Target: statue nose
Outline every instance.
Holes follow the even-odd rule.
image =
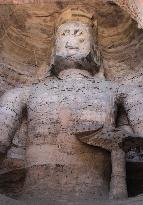
[[[72,45],[68,42],[67,41],[65,47],[68,48],[72,47]]]
[[[74,49],[78,49],[77,44],[77,42],[68,42],[70,41],[66,42],[65,48]]]
[[[65,46],[65,48],[74,49],[79,49],[79,47],[77,46],[77,42],[76,44],[74,43],[70,44],[72,43],[67,42]]]

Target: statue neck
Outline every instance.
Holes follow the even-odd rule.
[[[62,79],[69,78],[78,78],[76,79],[80,78],[84,78],[87,77],[88,78],[93,76],[88,72],[89,71],[83,70],[72,68],[64,70],[63,70],[59,73],[59,77]]]

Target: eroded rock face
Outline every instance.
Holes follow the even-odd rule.
[[[123,81],[127,85],[142,82],[142,75],[137,71],[142,70],[142,32],[138,30],[136,24],[127,13],[114,4],[103,1],[87,1],[75,2],[63,1],[65,2],[44,3],[40,5],[35,4],[15,5],[2,5],[0,9],[2,10],[1,21],[1,28],[0,32],[1,36],[1,51],[0,55],[1,61],[1,67],[0,71],[2,83],[1,93],[20,84],[30,84],[46,76],[50,68],[51,61],[52,45],[54,41],[56,20],[62,8],[71,7],[75,4],[87,9],[89,13],[93,12],[98,19],[98,45],[101,49],[104,61],[104,69],[106,78],[119,82]],[[27,158],[28,164],[28,172],[25,187],[25,196],[27,197],[31,189],[31,194],[42,196],[43,193],[50,198],[54,197],[58,199],[65,192],[64,200],[68,194],[70,198],[77,197],[87,199],[89,196],[99,198],[102,196],[107,197],[109,193],[109,183],[110,163],[109,154],[102,150],[89,148],[88,145],[82,145],[71,135],[60,134],[58,129],[55,132],[55,123],[57,128],[59,125],[59,118],[62,123],[66,125],[65,114],[67,121],[70,115],[70,109],[66,108],[59,113],[55,112],[60,108],[50,107],[49,113],[51,118],[41,114],[43,107],[42,103],[45,101],[50,106],[54,101],[50,102],[49,97],[54,100],[54,96],[60,95],[64,98],[69,97],[67,93],[62,94],[62,89],[65,90],[65,85],[58,79],[59,83],[55,91],[51,91],[51,95],[44,97],[39,103],[39,97],[43,91],[47,94],[51,82],[45,82],[34,87],[34,92],[30,99],[32,102],[33,110],[39,108],[40,112],[33,111],[35,125],[30,125],[31,139],[28,138]],[[19,168],[23,168],[25,163],[24,158],[24,142],[17,141],[18,137],[16,136],[13,141],[13,146],[8,153],[8,159],[3,165],[10,167],[14,164],[9,161],[14,159],[18,160],[15,165],[19,164]],[[65,80],[66,88],[72,85],[69,89],[70,96],[76,96],[81,85],[85,85],[87,81],[85,92],[86,93],[91,82],[87,80],[90,76],[85,73],[72,81],[69,77]],[[66,45],[72,56],[77,49],[73,45]],[[91,118],[93,110],[86,110],[84,116]],[[83,164],[79,162],[78,157],[74,158],[75,153],[81,156]],[[18,136],[26,137],[27,133],[19,131]],[[84,38],[77,30],[77,34],[81,37],[81,46]],[[74,87],[76,80],[80,81],[80,86]],[[85,50],[86,52],[92,50],[88,44]],[[85,66],[87,70],[90,68],[88,60]],[[61,33],[62,29],[58,32],[62,35],[66,35],[68,31]],[[26,130],[26,124],[24,123],[21,128]],[[85,98],[89,100],[87,95],[80,95]],[[70,64],[65,64],[64,66],[73,65],[70,60]],[[48,193],[44,188],[48,185]],[[60,67],[61,60],[56,64]],[[122,79],[126,74],[129,78]],[[79,69],[79,64],[83,64],[79,61],[77,66]],[[46,137],[48,132],[50,128],[50,134]],[[29,112],[33,112],[30,110],[31,105],[29,105]],[[95,62],[99,65],[99,59]],[[37,92],[37,98],[33,97]],[[58,136],[59,142],[54,136]],[[88,176],[87,182],[84,176]],[[50,121],[49,125],[44,124]],[[21,94],[25,97],[25,92]],[[69,104],[74,104],[72,100]],[[100,120],[102,120],[102,116],[99,116]],[[96,42],[96,33],[94,39]],[[60,52],[55,53],[58,56]],[[84,82],[81,79],[85,77]],[[47,145],[50,141],[51,145]],[[44,163],[50,162],[48,165]],[[25,106],[25,101],[22,101]],[[62,157],[64,152],[65,157]],[[86,190],[83,193],[82,189]],[[74,141],[68,142],[72,139]],[[103,77],[103,75],[98,76]]]
[[[15,85],[18,83],[31,83],[38,78],[43,78],[47,72],[50,63],[52,48],[52,44],[54,37],[56,21],[57,17],[61,10],[68,6],[79,5],[87,10],[98,18],[99,46],[101,46],[103,54],[109,63],[108,68],[110,65],[110,59],[113,58],[112,62],[115,66],[123,59],[122,52],[127,45],[131,47],[130,42],[134,37],[134,34],[138,31],[134,23],[128,14],[117,6],[109,4],[108,2],[98,1],[94,1],[74,2],[64,1],[60,3],[52,2],[38,5],[36,4],[22,4],[18,5],[14,4],[4,5],[0,5],[1,13],[1,34],[0,32],[1,40],[1,76],[4,82]],[[131,69],[128,60],[124,57],[123,65],[120,63],[118,71],[114,72],[115,70],[113,64],[107,72],[110,79],[118,75],[122,74],[121,70],[125,69],[127,71]],[[141,45],[136,48],[134,47],[130,55],[137,51],[141,53]],[[136,59],[135,67],[141,62]],[[135,40],[141,44],[141,40],[136,37]],[[117,58],[113,61],[115,53]],[[122,44],[123,49],[119,50]],[[111,51],[115,48],[116,51]]]
[[[133,1],[121,0],[113,0],[113,2],[114,2],[119,5],[119,6],[127,11],[131,16],[133,18],[137,21],[139,28],[143,28],[143,4],[142,0]]]
[[[98,56],[94,48],[95,44],[91,32],[92,28],[88,24],[77,21],[65,23],[58,27],[55,44],[55,49],[51,71],[53,67],[59,76],[49,76],[40,83],[27,87],[16,88],[2,96],[1,101],[1,123],[2,127],[1,132],[1,153],[5,153],[10,145],[14,132],[19,125],[23,109],[27,108],[28,122],[28,134],[26,146],[26,167],[27,173],[24,187],[23,196],[27,199],[33,197],[42,198],[68,200],[86,200],[89,198],[108,198],[109,192],[109,184],[110,162],[109,153],[101,149],[94,149],[80,142],[73,133],[73,129],[80,119],[79,126],[84,126],[84,122],[90,127],[95,120],[95,114],[100,123],[105,121],[113,125],[114,119],[112,116],[113,109],[106,109],[105,104],[114,108],[115,101],[112,106],[112,91],[110,91],[110,83],[100,82],[100,88],[101,92],[98,92],[98,88],[94,90],[94,83],[98,86],[98,76],[96,80],[91,76],[99,71]],[[63,60],[61,65],[56,59],[60,57]],[[71,10],[75,14],[78,10]],[[12,154],[10,149],[7,155]],[[106,89],[108,94],[104,96]],[[85,12],[84,16],[88,19]],[[105,174],[105,169],[108,172]],[[7,106],[5,104],[7,99]]]

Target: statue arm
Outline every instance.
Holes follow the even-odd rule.
[[[136,135],[138,135],[143,138],[143,111],[142,113],[143,107],[143,92],[142,88],[135,86],[129,86],[132,87],[125,90],[126,91],[124,99],[123,98],[123,103],[125,110],[126,111],[129,123],[133,130]]]
[[[5,154],[7,150],[10,145],[15,132],[20,122],[21,117],[22,115],[22,111],[26,106],[27,99],[29,91],[28,89],[18,88],[14,89],[13,89],[7,92],[1,97],[0,102],[0,152],[1,154]]]

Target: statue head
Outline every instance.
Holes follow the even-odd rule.
[[[70,68],[85,69],[94,74],[98,72],[100,67],[100,54],[97,45],[97,21],[93,21],[93,16],[88,14],[85,10],[76,8],[64,10],[57,21],[57,26],[55,39],[55,43],[53,59],[53,64],[55,69],[58,74],[61,70]]]

